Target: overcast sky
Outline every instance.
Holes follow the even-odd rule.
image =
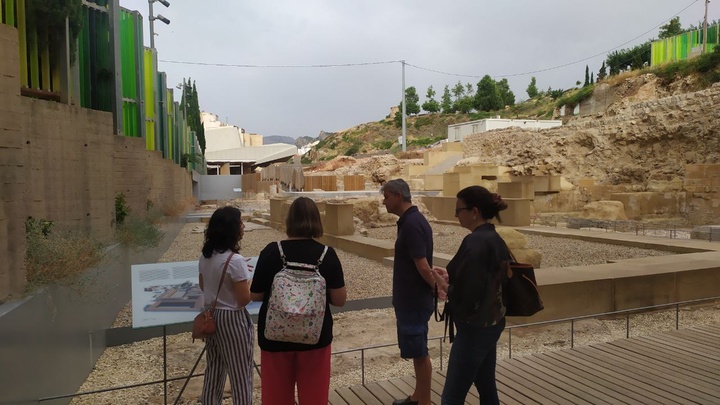
[[[475,84],[487,73],[499,80],[506,75],[518,101],[527,98],[525,90],[532,76],[536,76],[539,89],[573,87],[578,79],[583,81],[586,63],[596,75],[607,52],[617,47],[626,48],[657,37],[658,27],[678,13],[683,27],[702,21],[705,0],[542,0],[491,1],[475,0],[363,0],[358,1],[302,0],[169,0],[170,9],[154,2],[154,12],[171,19],[169,27],[156,20],[155,28],[160,70],[167,72],[170,87],[188,77],[196,81],[202,110],[213,112],[230,123],[262,135],[317,136],[321,130],[332,132],[345,129],[361,123],[380,120],[401,100],[401,63],[329,68],[247,68],[204,66],[172,63],[167,61],[196,62],[214,64],[286,65],[348,64],[405,60],[409,64],[436,71],[477,77],[446,75],[406,66],[406,86],[415,86],[423,103],[427,89],[431,84],[440,97],[445,86],[459,82]],[[120,0],[121,6],[140,12],[144,15],[146,42],[149,47],[148,0]],[[720,3],[710,4],[709,20],[720,19]]]

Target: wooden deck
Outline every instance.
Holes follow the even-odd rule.
[[[501,403],[507,404],[720,404],[720,325],[707,325],[669,332],[568,349],[555,352],[499,361],[496,375]],[[341,388],[330,393],[330,405],[373,404],[382,405],[391,404],[394,399],[406,397],[414,388],[414,376]],[[440,405],[440,396],[444,382],[444,370],[433,373],[432,402]],[[473,386],[465,404],[479,404],[477,392]]]

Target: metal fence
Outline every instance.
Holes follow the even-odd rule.
[[[570,340],[570,348],[575,347],[575,325],[579,321],[604,317],[623,317],[625,321],[625,337],[629,338],[631,334],[631,316],[646,314],[650,312],[669,308],[675,310],[675,320],[674,327],[676,331],[680,326],[680,307],[704,304],[720,301],[720,296],[706,298],[670,303],[596,314],[516,325],[511,325],[506,327],[508,339],[508,357],[512,359],[513,331],[525,328],[567,323],[569,324],[568,336]],[[164,367],[164,378],[159,380],[117,387],[113,387],[58,396],[39,398],[37,402],[44,402],[54,400],[134,388],[145,386],[163,384],[164,390],[164,404],[168,403],[167,383],[175,381],[185,381],[173,403],[178,403],[188,382],[191,378],[202,377],[205,373],[194,373],[204,353],[203,349],[193,367],[187,375],[169,378],[167,376],[166,367]],[[332,352],[333,357],[360,352],[360,362],[361,376],[360,383],[364,385],[366,381],[366,352],[383,348],[396,347],[398,343],[388,343]],[[443,354],[445,350],[445,336],[434,336],[427,340],[439,343],[440,370],[445,367]],[[164,364],[166,364],[166,333],[163,334]],[[261,364],[255,364],[255,370],[261,378]]]

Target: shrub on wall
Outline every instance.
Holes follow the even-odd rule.
[[[80,276],[84,271],[101,263],[104,257],[104,244],[79,229],[57,231],[53,230],[53,221],[29,218],[25,222],[26,238],[26,248],[25,261],[27,272],[27,291],[32,291],[45,285],[56,284],[79,286]]]

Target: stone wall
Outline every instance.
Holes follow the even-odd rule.
[[[144,140],[113,135],[112,114],[46,101],[21,97],[20,90],[17,29],[0,24],[0,258],[0,302],[21,296],[25,287],[25,239],[24,222],[29,217],[54,221],[57,228],[80,228],[109,242],[113,237],[115,225],[114,200],[117,193],[124,193],[131,213],[145,216],[148,200],[155,206],[160,208],[192,199],[192,183],[190,173],[155,152],[146,152]]]

